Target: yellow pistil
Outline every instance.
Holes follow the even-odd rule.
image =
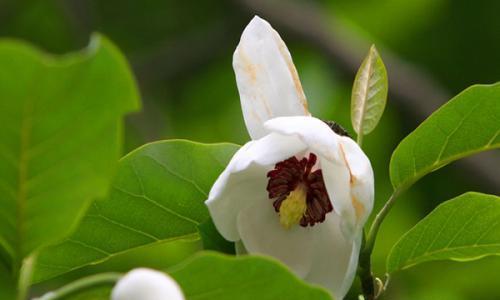
[[[298,224],[303,216],[307,208],[306,200],[307,192],[307,188],[303,184],[299,184],[295,190],[293,190],[281,204],[279,212],[280,223],[284,228],[289,229],[294,225]]]

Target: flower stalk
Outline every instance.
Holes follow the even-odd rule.
[[[89,289],[93,287],[105,285],[113,285],[124,275],[120,273],[102,273],[100,274],[94,275],[79,279],[64,286],[54,291],[49,292],[39,298],[34,299],[37,300],[53,300],[62,299],[68,296],[81,291]]]
[[[398,195],[399,195],[399,190],[395,190],[392,194],[379,212],[378,212],[373,221],[367,236],[364,236],[363,245],[362,249],[360,253],[358,269],[358,275],[361,281],[363,295],[365,300],[373,300],[377,298],[381,291],[375,291],[375,281],[371,267],[371,255],[373,251],[377,234],[382,223],[388,213],[394,205]]]

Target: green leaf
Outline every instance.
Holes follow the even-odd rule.
[[[198,226],[199,233],[203,244],[203,248],[206,250],[212,250],[224,253],[231,254],[235,254],[235,244],[224,239],[221,235],[217,230],[211,218],[208,219],[208,220]]]
[[[15,299],[16,297],[16,285],[17,287],[15,280],[12,278],[10,270],[9,270],[7,265],[2,261],[0,261],[0,299]]]
[[[500,147],[500,82],[492,85],[478,85],[470,87],[455,97],[435,112],[399,144],[392,156],[390,164],[390,177],[394,188],[401,191],[407,188],[423,176],[438,169],[455,160],[480,152]]]
[[[120,155],[121,148],[122,118],[128,112],[137,110],[139,106],[138,93],[132,74],[123,56],[113,44],[104,37],[95,34],[88,48],[83,51],[59,57],[46,54],[20,41],[0,39],[0,118],[2,125],[0,132],[0,244],[17,270],[21,261],[42,246],[55,242],[70,233],[91,201],[106,194]]]
[[[89,264],[100,262],[126,250],[150,244],[176,240],[198,238],[198,226],[210,217],[204,202],[212,185],[223,170],[238,147],[232,144],[203,144],[179,140],[153,142],[137,149],[121,160],[108,197],[94,202],[74,234],[61,243],[44,249],[38,257],[33,281],[38,282]]]
[[[271,300],[277,299],[298,300],[306,299],[317,300],[327,300],[331,298],[327,292],[321,288],[308,285],[290,272],[287,268],[277,261],[271,258],[256,256],[231,256],[209,252],[197,254],[191,259],[180,265],[175,267],[168,272],[180,285],[185,295],[187,300],[231,300],[235,299],[244,300],[248,299]]]
[[[351,119],[353,127],[357,134],[361,136],[368,134],[376,127],[384,111],[386,103],[388,91],[388,81],[386,69],[384,64],[374,45],[372,45],[367,56],[362,63],[356,75],[353,86],[351,100]]]
[[[387,269],[389,273],[425,262],[430,261],[447,259],[461,261],[474,260],[490,255],[500,255],[500,197],[492,195],[470,192],[443,203],[403,236],[392,249],[387,261]]]

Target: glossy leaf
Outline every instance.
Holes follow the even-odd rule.
[[[38,257],[34,281],[41,281],[83,266],[105,260],[118,253],[144,245],[181,239],[199,238],[198,226],[210,217],[204,202],[212,185],[238,147],[232,144],[214,144],[210,145],[178,140],[151,143],[139,148],[124,157],[120,162],[109,197],[94,202],[74,234],[61,243],[44,249]]]
[[[321,288],[308,285],[290,272],[287,268],[277,261],[271,258],[255,256],[240,256],[236,257],[209,252],[196,255],[190,260],[167,271],[171,276],[179,283],[185,295],[187,300],[231,300],[235,299],[244,300],[272,300],[276,299],[299,300],[305,299],[316,300],[327,300],[331,298],[327,292]]]
[[[371,132],[377,125],[384,111],[387,99],[388,89],[388,81],[386,68],[379,54],[374,45],[372,45],[367,56],[362,63],[356,75],[353,86],[351,100],[351,119],[353,127],[357,134],[362,136]]]
[[[138,93],[130,69],[121,53],[105,37],[94,35],[88,48],[81,52],[59,57],[45,54],[24,43],[11,40],[0,40],[0,118],[2,125],[0,132],[0,245],[8,255],[17,269],[23,259],[40,247],[56,241],[67,235],[77,222],[90,201],[107,193],[121,150],[122,117],[128,112],[139,109]]]
[[[400,239],[392,249],[387,261],[387,272],[392,272],[410,267],[423,262],[447,259],[461,261],[473,260],[489,255],[500,255],[500,197],[491,195],[470,192],[445,202],[439,206]]]
[[[395,189],[404,190],[425,175],[438,169],[455,160],[480,152],[500,147],[500,83],[490,85],[478,85],[470,87],[455,97],[435,112],[399,144],[392,156],[390,166],[390,173],[391,181]]]

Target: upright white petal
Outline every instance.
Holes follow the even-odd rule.
[[[164,273],[149,269],[141,268],[133,270],[128,273],[117,283],[113,289],[111,297],[112,300],[168,300],[185,300],[184,296],[178,284],[171,278]]]
[[[279,218],[272,205],[272,200],[269,199],[266,194],[263,198],[255,199],[253,204],[240,211],[237,222],[238,230],[245,247],[249,253],[269,255],[281,261],[295,272],[299,276],[303,278],[310,270],[313,257],[313,238],[312,231],[314,228],[305,228],[298,225],[286,230],[279,222]]]
[[[245,29],[243,33],[239,44],[233,55],[233,64],[244,117],[248,132],[254,140],[262,137],[268,133],[263,127],[263,123],[272,118],[280,116],[303,116],[308,115],[307,102],[299,78],[288,49],[278,34],[267,21],[255,16]]]
[[[272,133],[261,139],[247,143],[235,154],[226,168],[216,181],[209,194],[209,199],[205,202],[208,207],[215,225],[218,230],[225,239],[232,241],[238,241],[240,237],[237,227],[237,216],[240,211],[249,205],[252,205],[258,199],[267,198],[267,193],[266,188],[268,180],[266,176],[267,172],[278,162],[288,158],[298,153],[305,151],[306,146],[298,137],[288,136]],[[269,207],[272,207],[272,203],[269,203]]]
[[[361,232],[358,233],[354,239],[346,239],[340,228],[341,226],[341,217],[334,213],[329,213],[324,223],[314,225],[313,260],[311,270],[305,278],[309,282],[318,284],[328,289],[333,295],[335,299],[343,299],[350,287],[354,278],[356,272],[361,241]]]

